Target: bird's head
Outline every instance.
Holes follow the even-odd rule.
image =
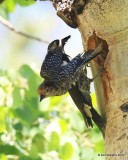
[[[64,38],[60,40],[58,39],[51,42],[48,46],[48,51],[53,51],[53,50],[58,48],[59,46],[60,48],[60,44],[63,48],[64,47],[66,43],[71,36],[70,35],[66,37],[64,37]]]
[[[39,86],[38,90],[38,94],[40,97],[40,102],[45,98],[53,96],[56,96],[57,94],[57,89],[53,83],[51,82],[43,81],[43,83]]]
[[[57,48],[58,48],[60,44],[59,40],[55,40],[51,42],[48,46],[48,51],[52,51]]]

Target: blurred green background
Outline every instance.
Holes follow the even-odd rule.
[[[39,75],[41,63],[46,54],[47,46],[48,44],[43,43],[26,38],[16,34],[5,27],[0,22],[0,160],[78,160],[104,160],[104,157],[97,155],[104,153],[104,145],[102,136],[95,124],[93,129],[87,129],[80,113],[75,106],[72,100],[68,94],[58,97],[48,98],[39,103],[39,98],[37,94],[37,89],[42,80],[42,79]],[[57,38],[62,38],[68,35],[72,36],[65,49],[67,53],[73,57],[77,54],[83,51],[80,33],[78,30],[69,28],[60,18],[56,16],[56,12],[50,2],[43,1],[23,0],[6,0],[0,4],[0,15],[6,19],[19,30],[29,34],[43,39],[49,42]],[[93,87],[92,88],[92,97],[94,106],[96,107],[96,100]]]

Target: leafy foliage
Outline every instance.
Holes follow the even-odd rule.
[[[27,7],[28,6],[36,3],[36,1],[34,0],[2,0],[4,1],[0,2],[0,15],[1,15],[6,18],[8,17],[9,13],[13,12],[15,9],[17,5],[24,6],[22,7]]]
[[[68,95],[67,94],[63,96],[59,97],[48,98],[39,103],[39,99],[37,93],[37,89],[42,80],[35,71],[34,71],[27,65],[22,65],[18,72],[12,71],[0,71],[0,136],[0,159],[3,160],[52,160],[52,159],[59,160],[83,160],[85,159],[90,160],[103,158],[105,157],[98,157],[98,153],[104,153],[102,137],[97,127],[95,125],[93,129],[86,129],[84,122],[79,112]]]

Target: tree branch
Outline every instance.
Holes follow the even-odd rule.
[[[1,16],[0,17],[0,23],[2,24],[9,29],[14,32],[20,35],[30,39],[38,41],[44,43],[48,44],[49,42],[45,40],[39,38],[25,33],[17,30],[18,29],[15,29],[11,23],[10,23],[5,19]]]

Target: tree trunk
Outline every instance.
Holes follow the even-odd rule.
[[[100,77],[95,81],[95,86],[96,94],[98,102],[98,105],[102,113],[103,118],[105,118],[107,123],[106,125],[105,142],[106,154],[106,160],[124,160],[128,159],[128,0],[92,0],[85,8],[82,14],[78,15],[77,19],[79,26],[79,30],[81,34],[85,50],[92,48],[100,41],[107,42],[108,47],[109,51],[107,55],[103,55],[91,63],[92,73],[95,75],[98,71],[100,66],[104,64],[104,70]],[[95,36],[93,33],[94,29],[96,34]],[[108,49],[105,46],[104,49]],[[97,38],[100,37],[101,39]]]

